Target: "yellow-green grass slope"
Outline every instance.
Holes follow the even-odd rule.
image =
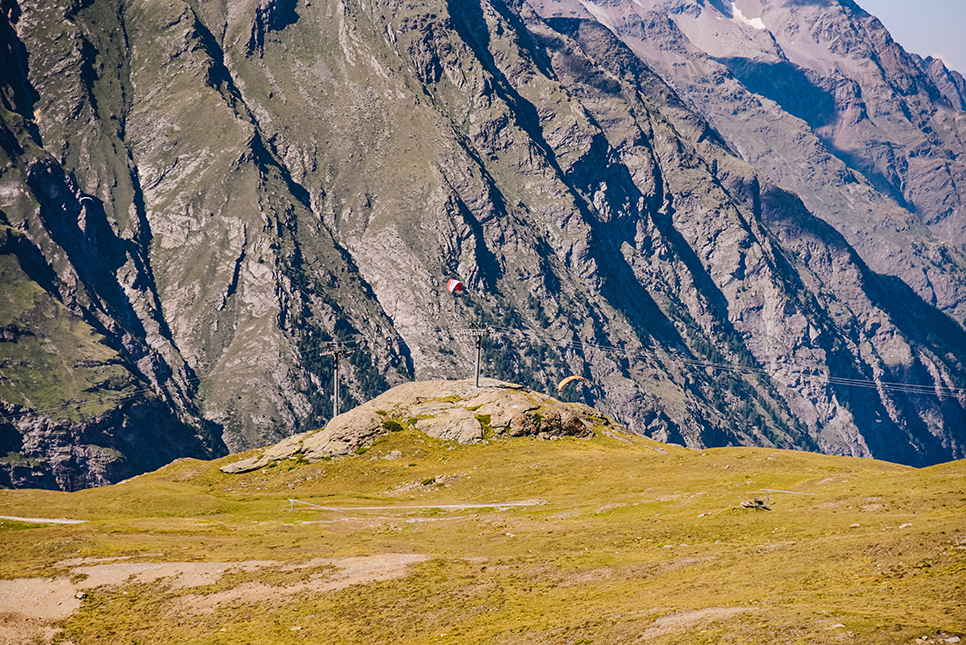
[[[244,595],[258,583],[277,590],[327,576],[334,566],[284,570],[281,565],[225,572],[205,586],[181,587],[168,578],[92,588],[52,640],[75,643],[456,643],[911,643],[927,635],[934,643],[966,633],[966,461],[919,470],[875,461],[766,449],[734,448],[693,451],[634,437],[600,435],[591,440],[507,439],[462,447],[406,430],[385,436],[363,454],[311,464],[290,461],[239,476],[218,472],[224,462],[183,460],[153,473],[113,486],[70,493],[28,490],[0,491],[0,515],[84,518],[85,524],[40,526],[4,521],[0,579],[81,577],[66,561],[79,558],[128,558],[123,562],[305,562],[315,558],[409,554],[427,556],[395,578],[285,594]],[[539,499],[545,504],[488,508],[407,508],[417,506],[514,502]],[[196,605],[207,596],[230,599],[200,611],[184,610],[188,595]],[[773,510],[741,509],[740,502],[766,496]],[[393,507],[340,512],[291,503],[290,498],[330,508]],[[397,450],[403,458],[382,459]]]

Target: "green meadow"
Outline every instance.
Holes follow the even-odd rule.
[[[241,476],[221,473],[218,467],[247,454],[210,462],[184,460],[118,485],[72,493],[32,490],[0,491],[0,515],[87,520],[79,524],[43,524],[6,520],[0,525],[0,582],[29,578],[79,589],[76,610],[47,624],[59,630],[33,636],[34,642],[119,644],[430,643],[879,643],[952,642],[966,633],[966,461],[918,469],[881,462],[761,448],[687,449],[624,434],[549,441],[514,438],[467,446],[435,440],[409,429],[385,435],[364,453],[315,463],[288,460]],[[168,572],[190,566],[208,578],[137,575],[151,567]],[[112,571],[115,578],[100,585],[93,576]],[[741,508],[757,498],[771,508]]]

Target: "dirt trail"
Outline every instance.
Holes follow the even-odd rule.
[[[57,519],[51,518],[33,518],[13,516],[0,516],[0,519],[4,519],[31,523],[44,524],[77,524],[86,522],[86,520],[68,519],[61,518]]]
[[[388,506],[360,506],[356,507],[350,506],[335,507],[331,506],[322,506],[295,499],[290,499],[290,511],[294,511],[296,507],[293,505],[298,504],[310,507],[314,509],[345,513],[361,511],[386,510],[405,511],[417,509],[437,509],[458,510],[492,508],[500,509],[514,507],[544,505],[549,503],[545,500],[539,499],[514,502],[494,503],[475,503],[420,505],[410,505],[400,504]]]

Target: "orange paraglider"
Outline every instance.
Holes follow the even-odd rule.
[[[589,384],[588,379],[580,376],[573,375],[565,378],[558,384],[558,391],[560,391],[569,383],[575,380],[581,380]]]
[[[463,283],[456,279],[450,279],[447,285],[447,289],[450,293],[455,294],[460,293],[463,288]]]

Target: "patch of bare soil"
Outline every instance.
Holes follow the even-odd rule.
[[[70,575],[56,578],[22,578],[11,580],[0,580],[0,645],[16,645],[38,641],[49,642],[57,632],[54,624],[67,618],[81,606],[84,590],[169,579],[171,589],[188,589],[217,582],[227,571],[253,571],[274,566],[286,571],[310,568],[331,567],[335,570],[311,576],[309,580],[286,586],[271,586],[259,583],[247,583],[231,589],[206,595],[190,594],[180,597],[173,609],[178,612],[209,613],[223,603],[281,600],[295,594],[331,591],[358,584],[387,580],[404,576],[412,564],[426,560],[428,556],[416,554],[381,554],[371,556],[339,558],[323,558],[291,563],[272,561],[212,562],[132,562],[129,558],[64,560],[57,565],[70,569]]]
[[[674,613],[659,618],[646,630],[640,636],[640,640],[645,642],[649,639],[682,631],[703,623],[710,623],[716,620],[728,619],[740,613],[751,611],[751,608],[708,608],[700,610]]]
[[[33,642],[38,639],[49,641],[56,632],[52,625],[58,621],[63,620],[80,607],[82,601],[74,595],[78,592],[67,578],[46,579],[42,578],[24,578],[12,580],[0,580],[0,645],[16,645]]]
[[[76,575],[82,575],[87,577],[76,584],[78,589],[90,589],[106,586],[116,586],[120,584],[147,583],[164,578],[171,580],[171,586],[175,589],[189,588],[216,582],[227,571],[252,571],[260,568],[280,564],[273,561],[246,561],[233,563],[213,563],[199,562],[181,563],[159,562],[128,562],[76,567],[71,571]]]
[[[232,603],[244,603],[285,601],[290,596],[339,590],[354,585],[388,580],[404,576],[412,564],[427,560],[427,556],[416,554],[387,554],[383,555],[333,559],[321,558],[284,568],[289,571],[298,568],[335,567],[336,570],[312,575],[308,580],[285,586],[274,586],[256,582],[243,584],[227,590],[208,594],[190,594],[179,597],[171,610],[176,614],[210,614],[220,606]]]

